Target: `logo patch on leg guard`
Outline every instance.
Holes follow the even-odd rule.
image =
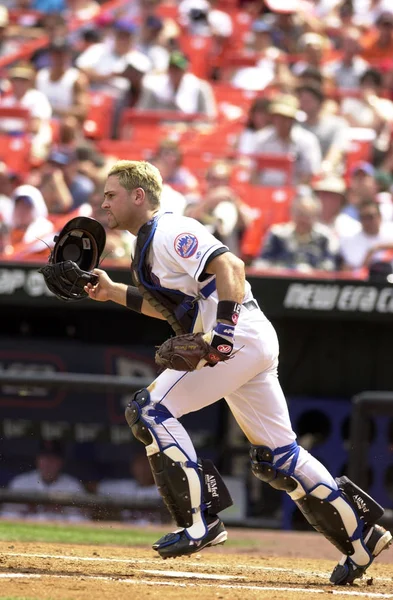
[[[208,492],[212,495],[210,496],[219,498],[218,488],[216,480],[214,476],[207,474],[205,474],[205,482]]]
[[[353,495],[352,498],[357,507],[360,512],[366,513],[370,512],[365,502],[361,496],[359,495]]]

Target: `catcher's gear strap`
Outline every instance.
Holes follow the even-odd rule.
[[[251,468],[254,475],[265,483],[269,483],[273,488],[284,491],[291,492],[297,488],[298,482],[286,472],[284,472],[277,467],[281,461],[277,461],[276,465],[273,464],[275,452],[266,446],[251,446],[250,450]]]
[[[176,335],[180,335],[192,331],[198,314],[198,303],[199,297],[195,297],[187,295],[180,291],[164,288],[153,281],[146,263],[146,257],[154,236],[159,216],[158,215],[141,227],[138,233],[135,249],[135,253],[131,267],[131,271],[133,282],[141,293],[144,299],[146,299],[154,309],[161,313],[171,326]],[[215,279],[211,279],[200,292],[200,298],[207,298],[215,289]]]
[[[202,476],[204,496],[204,504],[209,515],[214,516],[221,511],[233,505],[233,501],[229,491],[222,477],[211,460],[207,459],[199,459],[199,464]]]

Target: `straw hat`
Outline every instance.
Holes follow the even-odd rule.
[[[298,99],[294,96],[287,94],[283,94],[274,98],[269,108],[270,114],[275,115],[280,115],[288,117],[293,119],[297,119],[299,110],[299,104]]]

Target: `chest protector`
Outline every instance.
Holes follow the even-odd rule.
[[[198,312],[198,301],[199,297],[194,297],[177,290],[174,290],[162,287],[158,279],[152,272],[151,268],[147,262],[148,252],[156,230],[159,216],[156,216],[141,227],[138,233],[136,242],[135,253],[131,268],[132,281],[139,291],[152,307],[163,315],[174,331],[176,335],[192,332]]]

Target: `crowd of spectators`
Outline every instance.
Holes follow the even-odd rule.
[[[164,180],[162,208],[196,218],[248,263],[266,269],[348,271],[362,277],[375,262],[390,264],[393,245],[393,10],[391,0],[152,0],[96,2],[89,0],[5,0],[0,8],[0,260],[22,259],[32,255],[46,258],[54,234],[74,214],[90,215],[105,222],[100,206],[106,173],[117,158],[148,159],[160,169]],[[125,232],[108,232],[107,260],[123,266],[129,263],[130,236]],[[276,209],[278,189],[285,191],[285,208]]]

